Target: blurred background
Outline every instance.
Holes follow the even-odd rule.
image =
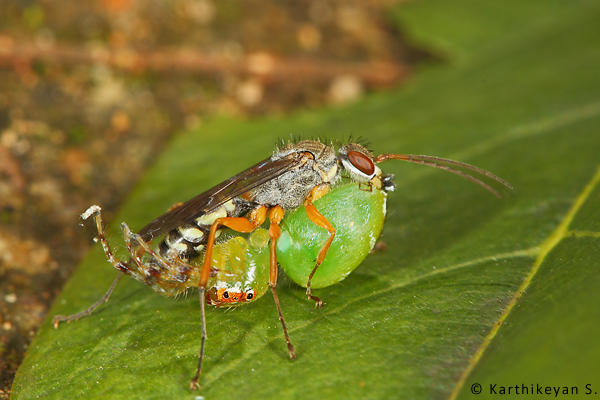
[[[298,0],[294,1],[258,0],[129,0],[61,1],[59,6],[47,0],[3,0],[0,4],[0,399],[8,398],[14,375],[34,334],[66,279],[92,244],[91,230],[81,230],[77,216],[92,204],[101,204],[108,221],[133,185],[170,137],[185,129],[199,127],[205,120],[219,116],[242,118],[291,113],[300,108],[333,107],[356,100],[369,91],[385,89],[405,82],[416,64],[440,59],[410,44],[386,19],[385,11],[397,0]]]

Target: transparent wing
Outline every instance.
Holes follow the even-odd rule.
[[[294,153],[280,159],[273,161],[269,158],[262,161],[182,204],[169,211],[142,228],[139,232],[144,241],[148,242],[157,237],[216,209],[223,204],[277,177],[301,164],[304,157],[300,154]]]

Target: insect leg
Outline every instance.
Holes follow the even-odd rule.
[[[53,318],[52,323],[55,329],[57,329],[60,322],[70,322],[78,319],[84,316],[90,315],[94,310],[104,302],[107,302],[114,289],[124,273],[121,271],[117,277],[113,282],[108,290],[101,299],[100,299],[87,309],[75,314],[67,316],[59,315],[55,315]]]
[[[81,218],[85,220],[92,215],[94,216],[94,222],[95,222],[98,234],[98,238],[103,248],[105,254],[109,262],[117,269],[122,272],[126,273],[130,275],[133,271],[130,265],[115,258],[106,239],[104,231],[101,213],[101,208],[96,205],[90,207],[87,211],[81,214]]]
[[[276,243],[281,234],[281,231],[279,225],[284,215],[284,210],[279,206],[275,206],[270,210],[269,215],[270,224],[269,231],[269,235],[271,239],[270,256],[270,273],[269,286],[271,287],[281,323],[286,342],[288,349],[289,356],[292,360],[296,358],[295,350],[290,340],[282,312],[279,300],[276,292],[276,288],[278,273],[278,267],[276,255]]]
[[[201,275],[199,285],[201,287],[205,287],[208,282],[211,268],[212,255],[216,234],[219,226],[225,226],[240,233],[250,233],[260,226],[266,220],[267,210],[266,206],[261,206],[250,211],[250,218],[248,219],[244,217],[229,217],[217,218],[212,225],[209,233]]]
[[[132,274],[133,270],[128,264],[120,261],[115,258],[110,249],[108,242],[105,237],[100,206],[94,205],[81,215],[81,219],[87,219],[93,215],[98,233],[98,238],[102,245],[107,258],[112,265],[121,272],[101,299],[100,299],[87,309],[75,314],[67,316],[57,315],[53,318],[53,324],[55,328],[58,328],[59,323],[64,321],[69,322],[90,314],[100,305],[104,302],[107,302],[118,282],[124,273]]]
[[[335,236],[336,232],[335,228],[331,224],[316,208],[313,204],[306,204],[305,207],[307,215],[312,222],[328,231],[330,236],[322,247],[317,257],[315,266],[310,274],[309,273],[307,284],[307,292],[308,297],[316,302],[315,306],[320,308],[324,305],[321,299],[311,294],[311,287],[310,289],[311,280],[318,268],[322,263],[326,255]]]
[[[144,262],[141,257],[144,253],[149,255],[150,259],[157,263],[163,270],[171,271],[181,266],[186,266],[181,261],[176,258],[169,259],[164,257],[159,253],[153,250],[146,241],[144,241],[140,235],[133,233],[124,222],[122,225],[124,239],[129,252],[132,258],[141,272],[139,273],[135,272],[131,274],[134,278],[151,286],[152,286],[152,282],[159,281],[158,277],[153,281],[147,281],[148,275],[153,276],[153,266],[148,262]],[[137,251],[134,247],[134,243],[138,247]]]
[[[201,313],[202,325],[202,334],[200,354],[196,374],[190,384],[190,389],[194,390],[200,387],[198,382],[201,372],[204,354],[205,342],[207,338],[205,311],[205,294],[206,288],[210,275],[212,256],[216,233],[219,226],[226,226],[236,231],[244,233],[248,233],[253,231],[261,225],[266,220],[267,206],[261,206],[251,211],[249,220],[243,217],[231,217],[217,218],[212,225],[210,230],[206,247],[205,257],[199,282],[199,289]]]
[[[309,299],[315,300],[315,306],[320,308],[324,305],[321,299],[311,294],[311,287],[310,289],[311,280],[327,254],[331,244],[334,239],[336,232],[335,228],[331,224],[316,208],[312,202],[325,194],[329,191],[329,186],[317,186],[312,191],[305,201],[305,207],[307,215],[311,221],[320,227],[325,229],[329,232],[330,236],[322,247],[315,261],[315,266],[308,277],[307,284],[307,291],[306,293]]]
[[[121,228],[122,226],[124,240],[132,261],[136,264],[137,268],[138,266],[139,271],[143,271],[143,266],[141,258],[145,249],[140,245],[139,241],[136,240],[137,246],[138,246],[138,250],[135,249],[132,243],[132,239],[136,239],[129,228],[126,223],[122,223]]]
[[[202,329],[201,336],[202,334],[200,354],[197,367],[197,371],[195,377],[191,380],[190,385],[190,390],[195,390],[200,388],[198,381],[201,373],[202,365],[202,361],[204,356],[205,342],[207,338],[206,324],[205,313],[205,292],[206,288],[201,286],[199,289],[199,298],[201,311]]]

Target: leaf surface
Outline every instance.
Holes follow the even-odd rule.
[[[13,398],[190,398],[220,399],[230,397],[359,399],[469,397],[472,383],[480,383],[487,394],[490,385],[517,382],[572,386],[592,383],[599,364],[600,271],[598,265],[600,206],[599,172],[600,126],[600,7],[596,1],[515,1],[496,2],[427,0],[394,9],[392,14],[416,40],[447,55],[450,63],[426,68],[406,87],[369,97],[349,107],[253,121],[218,119],[174,139],[111,224],[109,240],[124,255],[121,236],[115,228],[124,220],[136,231],[173,204],[191,198],[270,154],[275,139],[293,134],[342,138],[354,133],[368,138],[375,153],[391,152],[435,155],[464,161],[485,168],[511,182],[516,189],[500,200],[468,181],[435,169],[391,161],[381,165],[385,173],[395,173],[398,189],[388,200],[388,215],[381,239],[388,248],[372,255],[342,283],[315,291],[328,305],[316,311],[300,287],[282,280],[278,291],[298,360],[289,362],[275,307],[269,293],[253,304],[233,310],[209,309],[207,315],[209,337],[200,392],[192,393],[187,388],[194,373],[200,341],[200,316],[196,294],[176,301],[162,297],[137,282],[124,278],[109,301],[89,317],[52,329],[52,315],[78,312],[100,298],[117,274],[106,261],[99,245],[81,264],[40,329],[15,380]]]

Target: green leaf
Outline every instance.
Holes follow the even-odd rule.
[[[468,398],[472,385],[478,382],[487,395],[491,384],[577,386],[583,394],[587,383],[600,392],[595,372],[600,365],[599,326],[600,302],[598,257],[599,239],[600,57],[600,6],[597,1],[511,1],[498,2],[425,0],[395,9],[393,14],[416,39],[448,55],[449,65],[426,68],[405,88],[371,96],[350,107],[255,121],[214,120],[197,131],[184,133],[172,142],[112,223],[113,228],[124,220],[136,231],[172,204],[189,198],[269,155],[275,138],[293,135],[343,137],[351,133],[369,138],[376,153],[389,152],[429,154],[461,160],[492,171],[512,183],[516,189],[499,200],[467,180],[430,168],[391,161],[381,165],[386,173],[395,173],[398,190],[389,197],[387,221],[381,238],[389,250],[374,253],[342,283],[315,291],[328,305],[317,311],[300,288],[283,280],[278,292],[298,359],[289,362],[275,307],[269,293],[251,305],[233,310],[209,309],[207,350],[200,391],[192,394],[187,387],[194,373],[200,341],[200,317],[196,295],[176,301],[159,296],[137,282],[124,278],[109,301],[92,315],[54,330],[49,322],[53,315],[77,312],[99,299],[117,274],[106,261],[99,246],[84,261],[63,292],[31,346],[14,383],[13,398],[194,398],[250,397],[255,398]],[[108,238],[124,257],[121,235],[114,228]]]

